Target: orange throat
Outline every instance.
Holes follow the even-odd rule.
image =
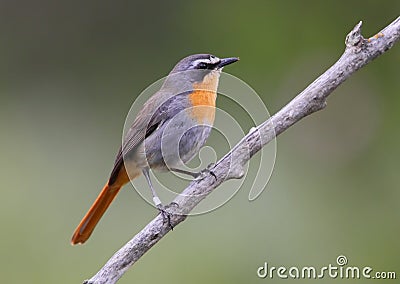
[[[215,115],[215,109],[217,93],[216,92],[219,78],[219,74],[215,74],[211,73],[205,76],[203,82],[193,84],[194,91],[189,95],[189,100],[192,106],[193,106],[190,111],[191,116],[200,124],[205,124],[212,125],[214,121]]]

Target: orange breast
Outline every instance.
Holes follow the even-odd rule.
[[[214,121],[215,115],[215,108],[217,85],[218,87],[219,74],[215,74],[214,72],[210,72],[210,74],[206,75],[203,81],[204,82],[193,84],[194,91],[189,95],[189,99],[193,107],[190,111],[190,115],[197,120],[198,124],[208,124],[212,125]]]

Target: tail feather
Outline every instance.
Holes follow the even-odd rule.
[[[82,244],[89,238],[98,222],[105,212],[123,185],[116,184],[112,185],[111,186],[107,183],[89,210],[75,230],[71,240],[72,245],[78,244]]]

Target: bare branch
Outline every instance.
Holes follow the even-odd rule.
[[[359,22],[347,36],[345,41],[346,47],[344,53],[337,62],[271,118],[254,129],[247,135],[228,153],[213,166],[210,170],[215,174],[216,178],[210,174],[206,174],[199,178],[192,181],[189,185],[174,201],[178,207],[169,206],[172,213],[171,222],[174,227],[185,220],[188,213],[218,186],[228,179],[241,178],[244,173],[243,167],[253,155],[278,135],[303,118],[326,107],[326,98],[341,84],[356,71],[391,48],[400,38],[400,16],[397,19],[373,37],[366,39],[361,35],[362,22]],[[170,231],[170,227],[164,222],[161,215],[157,215],[147,226],[117,252],[110,259],[98,273],[83,283],[116,283],[121,276],[146,252]]]

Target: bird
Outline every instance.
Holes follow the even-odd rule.
[[[127,183],[143,174],[151,191],[154,203],[163,216],[166,212],[152,184],[150,177],[150,170],[177,172],[197,177],[200,173],[193,173],[179,168],[196,156],[205,143],[210,134],[215,117],[217,90],[222,69],[226,66],[239,60],[238,57],[219,58],[211,54],[195,54],[186,57],[178,62],[166,77],[164,82],[158,91],[153,94],[143,105],[125,136],[116,156],[112,170],[108,180],[98,196],[75,230],[71,239],[72,245],[85,243],[91,235],[98,222],[122,187]]]

